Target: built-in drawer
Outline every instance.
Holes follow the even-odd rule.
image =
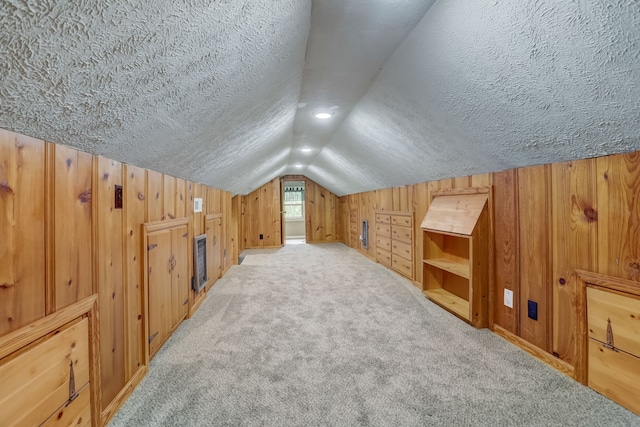
[[[358,233],[353,233],[353,231],[350,235],[351,246],[355,247],[359,247],[360,242],[359,235]]]
[[[0,426],[19,425],[40,425],[54,414],[58,415],[65,404],[71,404],[81,397],[77,396],[70,402],[70,391],[79,392],[84,389],[89,395],[89,362],[88,321],[86,318],[59,329],[54,334],[14,357],[9,356],[7,361],[0,361],[0,395],[2,399],[2,407],[0,411]],[[73,412],[88,414],[81,421],[91,423],[89,399],[84,396],[74,407]]]
[[[392,264],[391,259],[391,253],[385,250],[378,247],[376,249],[376,260],[382,264],[390,268]]]
[[[409,243],[402,242],[398,240],[393,240],[391,244],[392,247],[391,250],[394,255],[398,255],[410,261],[412,260],[412,245]]]
[[[82,427],[91,425],[90,392],[90,388],[87,384],[78,394],[76,398],[72,401],[55,411],[40,427],[66,426]]]
[[[377,222],[376,227],[376,235],[386,237],[391,237],[391,226],[388,224],[378,224]]]
[[[391,225],[391,237],[394,239],[403,241],[408,243],[412,243],[412,229],[407,227]]]
[[[637,414],[640,415],[640,379],[640,359],[625,352],[610,348],[590,337],[589,342],[588,383],[590,387]]]
[[[391,241],[388,237],[377,236],[376,239],[376,247],[390,252],[391,250]]]
[[[358,220],[357,215],[357,211],[351,211],[350,214],[350,221],[353,222],[357,222]]]
[[[391,216],[387,214],[376,214],[376,223],[381,223],[390,224],[391,222]]]
[[[350,232],[353,233],[358,233],[358,224],[356,223],[350,223]]]
[[[407,260],[402,257],[392,254],[392,268],[402,274],[410,278],[413,278],[413,267],[412,262]]]
[[[613,292],[587,286],[588,327],[589,337],[606,344],[610,338],[614,347],[640,358],[640,297],[633,295]]]
[[[391,218],[391,224],[394,225],[398,225],[406,227],[411,227],[412,225],[412,220],[411,216],[392,215]]]

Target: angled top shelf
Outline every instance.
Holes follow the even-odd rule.
[[[487,202],[489,194],[485,193],[478,194],[456,194],[436,196],[432,201],[428,211],[421,225],[421,228],[438,231],[447,232],[465,235],[472,235],[473,231],[480,216]]]

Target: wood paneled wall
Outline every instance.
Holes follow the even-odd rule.
[[[279,177],[274,179],[247,195],[242,197],[242,204],[244,205],[242,211],[242,225],[244,248],[268,248],[281,247],[283,243],[282,238],[281,209],[281,186]]]
[[[189,217],[195,234],[201,234],[204,228],[203,215],[221,212],[223,224],[221,252],[224,273],[238,258],[232,256],[237,242],[237,234],[230,193],[153,171],[129,165],[0,129],[0,287],[0,336],[4,335],[93,294],[98,293],[100,373],[103,420],[108,419],[127,396],[132,381],[139,381],[146,371],[144,345],[147,333],[144,329],[143,258],[146,252],[142,246],[142,226],[147,222]],[[123,209],[115,207],[115,185],[123,188]],[[203,197],[203,213],[193,214],[193,197]],[[206,294],[196,295],[191,291],[191,314]],[[190,275],[193,262],[189,259]]]
[[[416,268],[415,286],[422,286],[422,236],[420,225],[428,209],[432,191],[493,185],[494,262],[495,285],[491,292],[490,317],[494,325],[518,337],[559,362],[563,370],[581,380],[583,353],[577,336],[579,319],[586,314],[580,295],[582,284],[574,270],[581,269],[640,282],[640,151],[627,154],[529,167],[392,188],[344,196],[338,199],[337,225],[346,244],[373,258],[375,253],[375,228],[370,228],[369,249],[360,249],[360,242],[349,240],[349,218],[354,212],[359,221],[366,218],[372,223],[375,210],[398,210],[414,212]],[[503,306],[504,288],[514,291],[514,309]],[[529,319],[527,309],[529,299],[538,303],[538,320]]]

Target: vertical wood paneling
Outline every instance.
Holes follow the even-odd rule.
[[[54,218],[53,222],[54,248],[51,258],[54,268],[55,309],[59,310],[93,294],[92,243],[92,205],[93,155],[63,146],[52,144],[54,156],[53,173],[53,204]]]
[[[551,236],[550,177],[550,165],[544,165],[518,169],[519,220],[520,232],[519,238],[520,254],[520,283],[521,325],[520,336],[529,342],[546,351],[551,353],[551,316],[552,312],[551,301]],[[527,315],[528,299],[538,303],[538,320],[531,320]]]
[[[392,210],[397,211],[401,210],[400,203],[400,187],[394,187],[390,190],[392,190]]]
[[[598,272],[604,274],[636,281],[640,281],[640,151],[628,154],[597,158],[598,242]]]
[[[518,199],[518,190],[517,169],[512,169],[494,173],[493,178],[494,219],[495,223],[494,232],[495,258],[495,286],[493,310],[494,318],[494,323],[515,334],[519,334],[520,292],[519,252]],[[504,288],[513,291],[514,308],[509,308],[504,305]]]
[[[403,186],[398,188],[398,199],[397,210],[402,211],[409,211],[410,207],[411,207],[410,202],[408,187],[407,186]]]
[[[376,195],[376,201],[377,209],[382,210],[393,210],[393,188],[388,188],[375,191]]]
[[[143,242],[144,238],[142,227],[146,220],[146,170],[134,166],[126,165],[124,170],[125,182],[124,186],[125,194],[124,202],[125,214],[125,275],[127,334],[126,374],[127,380],[143,365],[145,360],[144,345],[145,334],[143,316],[146,297],[144,293],[144,257]]]
[[[176,180],[174,177],[167,175],[163,175],[163,213],[162,218],[163,220],[174,219],[176,218]]]
[[[223,213],[222,206],[222,191],[215,188],[207,187],[208,214],[219,213]]]
[[[463,177],[457,177],[453,179],[453,188],[460,189],[470,188],[471,186],[471,177],[469,176],[465,176]]]
[[[412,198],[413,202],[412,210],[414,213],[414,254],[415,252],[414,261],[415,262],[414,269],[415,273],[414,282],[419,283],[422,287],[423,279],[423,261],[424,257],[423,232],[420,226],[427,212],[430,202],[427,183],[420,183],[412,186],[413,194]]]
[[[147,188],[146,193],[147,215],[147,221],[150,222],[161,221],[163,218],[163,207],[164,209],[163,200],[163,175],[157,172],[148,169],[147,174]]]
[[[43,141],[13,133],[0,129],[0,314],[0,336],[10,332],[45,316],[45,231],[44,227],[45,203],[45,145]]]
[[[306,237],[308,242],[329,242],[337,240],[336,217],[336,201],[337,197],[332,193],[321,186],[310,180],[305,179],[305,205]]]
[[[96,265],[98,276],[101,384],[102,394],[102,407],[104,408],[114,399],[125,383],[125,358],[124,321],[125,317],[122,257],[123,247],[123,219],[122,210],[114,208],[114,197],[115,185],[122,185],[122,164],[102,157],[96,159],[98,175],[96,192],[97,202],[97,218]]]
[[[232,235],[233,243],[232,248],[233,248],[231,256],[233,265],[237,264],[239,255],[241,251],[240,240],[241,242],[240,236],[242,236],[240,227],[241,223],[240,219],[241,205],[241,200],[242,196],[238,195],[234,195],[231,199],[231,204],[230,227]]]
[[[186,206],[187,202],[186,189],[186,181],[182,179],[176,178],[176,190],[175,194],[176,210],[176,218],[182,218],[187,216],[187,210]]]
[[[278,247],[282,244],[281,221],[281,214],[280,179],[276,178],[246,196],[246,204],[243,217],[243,227],[245,243],[245,248],[274,247]],[[258,238],[261,233],[263,235],[263,239]]]

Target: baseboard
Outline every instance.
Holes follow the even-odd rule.
[[[198,309],[202,303],[206,298],[206,291],[203,291],[204,293],[201,297],[199,293],[196,301],[195,299],[193,306],[190,309],[188,313],[188,317],[186,318],[191,318],[193,315]]]
[[[105,427],[132,393],[148,372],[148,366],[141,366],[123,388],[120,391],[112,402],[101,413],[101,425]]]
[[[413,281],[413,285],[417,288],[422,291],[423,290],[423,286],[422,283],[415,281]]]
[[[549,365],[555,369],[574,379],[575,379],[575,371],[572,365],[557,358],[551,354],[539,348],[518,336],[498,325],[495,325],[490,329],[497,335],[527,352],[539,360]]]

